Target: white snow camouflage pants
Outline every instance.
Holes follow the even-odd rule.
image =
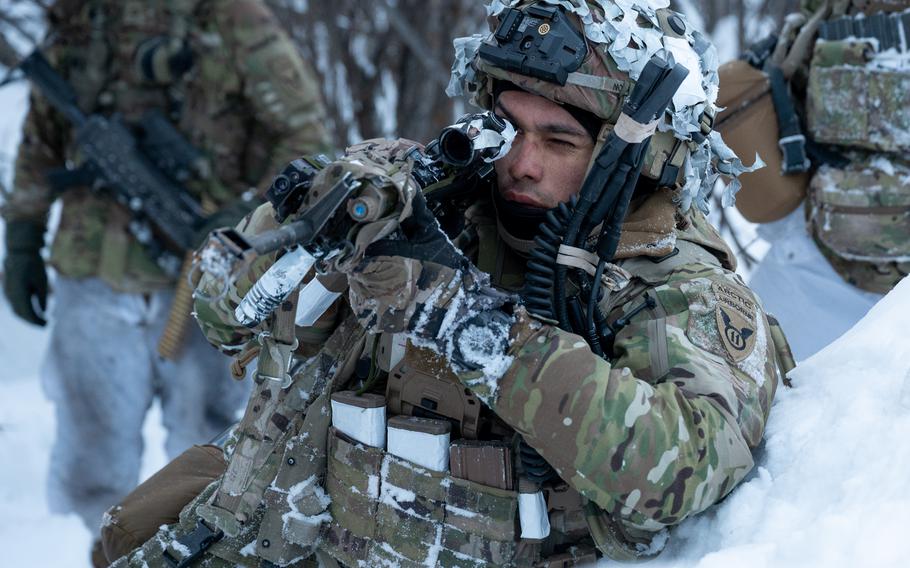
[[[41,371],[44,390],[55,405],[57,424],[48,477],[48,501],[53,512],[76,512],[95,535],[105,510],[122,499],[137,484],[143,445],[141,429],[145,415],[155,396],[160,398],[164,425],[167,429],[166,452],[171,459],[193,444],[207,442],[234,422],[248,395],[249,383],[232,380],[228,367],[230,360],[207,343],[194,322],[190,322],[178,362],[165,361],[157,353],[157,344],[167,320],[173,293],[168,291],[145,294],[117,293],[99,279],[75,280],[59,276],[54,285],[55,308],[47,358]]]

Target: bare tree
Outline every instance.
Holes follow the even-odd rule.
[[[298,0],[268,0],[322,79],[322,90],[328,109],[328,123],[339,147],[367,137],[398,135],[426,141],[453,118],[454,108],[444,91],[453,54],[452,38],[485,29],[483,5],[475,0],[378,0],[367,2],[356,0],[335,0],[331,2],[302,2]]]
[[[738,51],[742,52],[750,43],[759,39],[769,31],[779,29],[781,23],[786,15],[798,9],[800,0],[691,0],[680,4],[689,4],[701,15],[705,32],[712,36],[718,32],[718,25],[727,18],[731,17],[735,18],[738,44]]]

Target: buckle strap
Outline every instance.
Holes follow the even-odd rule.
[[[220,530],[212,529],[201,519],[197,519],[197,524],[195,529],[183,537],[175,539],[180,546],[179,550],[171,544],[163,551],[163,557],[166,563],[172,568],[187,568],[209,548],[224,537],[224,533]]]
[[[778,142],[782,155],[782,161],[781,170],[784,175],[790,175],[807,171],[811,164],[806,152],[806,139],[802,132],[797,114],[781,69],[771,65],[768,70],[771,86],[772,98],[777,117],[780,138]]]
[[[808,170],[811,164],[806,151],[806,139],[804,135],[800,134],[786,136],[779,139],[778,144],[783,158],[782,165],[782,173],[786,175],[804,172]]]

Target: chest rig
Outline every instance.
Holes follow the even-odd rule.
[[[521,462],[514,433],[466,390],[439,356],[392,335],[366,336],[342,300],[328,315],[333,330],[314,356],[292,356],[292,352],[313,354],[305,346],[309,330],[291,325],[295,311],[293,295],[272,317],[271,335],[263,337],[255,390],[231,447],[233,453],[227,473],[182,512],[176,542],[158,541],[175,566],[206,553],[207,566],[312,566],[312,557],[349,566],[390,564],[405,566],[573,566],[596,561],[598,548],[618,539],[608,514],[594,515],[579,494],[561,482],[545,487],[541,499],[550,530],[539,538],[522,538],[521,501],[529,490],[521,484]],[[665,282],[669,274],[687,264],[719,264],[717,258],[699,243],[680,240],[675,253],[659,259],[633,258],[623,263],[636,277],[605,309],[612,315],[629,315],[651,288]],[[504,257],[515,253],[475,218],[474,248],[482,268],[507,272],[518,263]],[[448,460],[427,460],[416,440],[444,437]],[[395,443],[391,431],[403,422],[418,426],[407,431],[412,447]],[[661,350],[655,350],[653,368],[660,368]]]
[[[182,101],[185,95],[187,79],[185,75],[192,67],[192,56],[189,51],[189,32],[197,0],[170,0],[148,3],[130,1],[119,3],[96,1],[81,3],[65,3],[52,11],[52,17],[60,20],[55,26],[52,49],[65,73],[77,92],[80,107],[85,111],[106,114],[119,113],[129,122],[138,122],[144,109],[158,107],[169,120],[179,121]]]
[[[830,160],[820,166],[810,182],[807,216],[815,239],[836,270],[855,286],[874,292],[885,293],[910,271],[910,187],[906,182],[910,173],[907,157],[910,146],[910,106],[906,101],[907,86],[910,82],[910,8],[903,11],[832,19],[821,24],[810,62],[806,101],[806,124],[812,139],[843,155],[844,160]]]
[[[543,488],[541,502],[551,530],[538,538],[522,538],[521,495],[540,490],[521,485],[515,434],[457,380],[442,357],[391,335],[367,336],[342,301],[330,315],[338,323],[317,355],[307,358],[291,357],[292,351],[306,351],[307,328],[288,328],[295,309],[293,297],[275,312],[271,335],[262,338],[255,390],[233,442],[229,469],[221,481],[199,497],[180,519],[185,536],[162,551],[177,563],[202,552],[231,565],[292,565],[314,554],[349,566],[388,563],[404,566],[572,566],[597,560],[595,545],[589,536],[581,496],[562,482]],[[408,454],[395,446],[391,428],[395,422],[415,422],[427,432],[447,434],[449,459],[435,468],[422,464],[422,456]],[[370,437],[376,426],[361,416],[379,408],[389,423],[388,444]],[[345,406],[363,409],[354,423],[344,418]],[[385,418],[378,425],[385,436]]]
[[[384,562],[405,566],[570,566],[593,562],[597,559],[596,546],[589,534],[582,497],[561,480],[539,489],[523,478],[517,434],[497,417],[453,374],[444,358],[429,349],[419,348],[397,335],[366,339],[364,349],[348,387],[360,383],[366,407],[381,405],[389,425],[384,445],[369,433],[364,421],[359,423],[360,433],[352,433],[338,414],[345,411],[344,403],[357,405],[357,389],[334,393],[333,402],[333,424],[328,436],[325,490],[332,502],[326,507],[331,519],[322,530],[319,549],[346,565],[369,565]],[[497,280],[519,285],[524,261],[496,237],[495,224],[490,228],[472,218],[479,268],[489,270]],[[529,539],[522,518],[522,497],[540,491],[550,533]],[[426,458],[446,444],[439,460]],[[415,444],[403,447],[395,438],[403,436]],[[418,439],[433,440],[428,447],[416,447]]]

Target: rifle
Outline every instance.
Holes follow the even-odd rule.
[[[243,325],[253,327],[265,319],[300,283],[305,275],[318,260],[329,259],[352,248],[348,239],[353,225],[375,221],[394,209],[398,192],[361,183],[348,172],[327,190],[311,191],[313,178],[331,162],[323,156],[293,160],[276,178],[266,193],[276,212],[276,220],[283,222],[293,214],[294,220],[276,229],[246,238],[234,229],[220,229],[213,232],[199,254],[201,270],[222,280],[224,289],[258,257],[282,249],[289,249],[254,285],[234,312]],[[454,124],[442,130],[441,134],[424,149],[416,146],[407,151],[406,157],[412,164],[411,175],[430,203],[451,200],[456,193],[470,191],[489,179],[493,171],[492,162],[508,153],[516,131],[510,123],[490,112],[466,115]],[[300,294],[327,309],[324,299],[329,292],[314,292],[312,288],[322,288],[318,280],[314,278]]]
[[[172,277],[179,275],[184,254],[194,248],[197,229],[204,223],[206,216],[202,206],[180,185],[193,177],[206,177],[205,160],[201,153],[184,138],[158,110],[147,111],[139,122],[137,136],[118,115],[107,118],[97,114],[85,115],[78,106],[76,91],[50,64],[38,49],[19,63],[19,68],[55,109],[71,123],[75,131],[75,140],[80,152],[87,159],[80,168],[56,170],[48,174],[49,184],[58,191],[77,186],[87,186],[111,192],[116,199],[130,210],[133,217],[128,229],[150,254],[163,271]]]

